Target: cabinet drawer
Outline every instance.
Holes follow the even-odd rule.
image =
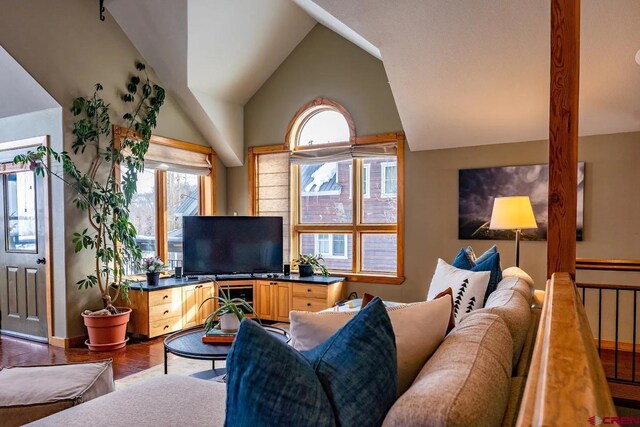
[[[152,322],[160,320],[167,319],[178,316],[182,316],[182,308],[180,303],[171,303],[149,307],[149,322]]]
[[[320,311],[328,308],[325,300],[314,298],[303,298],[294,296],[292,300],[292,309],[299,311]]]
[[[149,337],[153,337],[177,331],[182,328],[182,317],[172,317],[174,318],[162,319],[151,322],[149,326]]]
[[[295,284],[294,282],[292,290],[294,299],[296,297],[326,299],[327,295],[327,287],[322,285],[317,285]]]
[[[178,288],[172,288],[163,290],[151,291],[149,293],[149,307],[163,305],[171,303],[175,303],[180,304],[182,297],[182,290],[179,286]]]

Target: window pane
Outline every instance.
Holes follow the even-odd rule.
[[[367,189],[363,184],[362,223],[397,223],[397,163],[386,158],[363,159],[363,176],[365,176],[365,170],[368,178],[368,194],[365,192]]]
[[[331,270],[341,270],[352,271],[352,236],[349,234],[302,234],[300,239],[301,243],[300,254],[313,255],[318,254],[322,255],[325,260],[326,267]]]
[[[133,195],[130,206],[130,221],[136,229],[137,233],[136,241],[142,252],[142,257],[155,256],[157,252],[156,239],[156,207],[155,174],[155,170],[151,169],[147,169],[142,173],[138,173],[137,192]],[[128,272],[133,274],[133,271]]]
[[[340,162],[332,162],[300,165],[300,217],[301,223],[322,223],[326,224],[345,223],[351,223],[353,218],[353,205],[350,195],[351,178],[350,171],[351,161],[344,161]]]
[[[304,123],[299,134],[298,145],[303,146],[307,146],[331,143],[336,142],[344,142],[350,140],[350,133],[348,123],[342,114],[336,111],[330,110],[324,110],[315,114]]]
[[[7,251],[16,251],[37,252],[36,233],[37,229],[36,224],[36,197],[34,177],[34,172],[28,172],[9,173],[5,175],[5,197],[6,209],[5,216],[7,235]]]
[[[178,265],[182,265],[182,216],[191,216],[199,214],[199,195],[198,176],[190,174],[169,171],[166,173],[167,225],[167,237],[169,257],[165,262],[171,269]]]
[[[397,234],[362,234],[362,267],[363,271],[374,272],[397,273]]]

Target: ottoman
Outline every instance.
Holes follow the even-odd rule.
[[[56,365],[0,368],[0,418],[2,426],[19,426],[79,404],[114,391],[113,373],[110,359],[96,362]]]

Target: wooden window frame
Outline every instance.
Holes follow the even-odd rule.
[[[150,144],[156,144],[204,154],[207,155],[211,168],[211,173],[206,176],[198,176],[199,198],[199,215],[216,215],[216,167],[215,169],[216,156],[215,152],[211,147],[203,146],[179,140],[160,136],[152,135],[150,139]],[[160,257],[164,262],[168,262],[169,252],[167,234],[167,213],[166,198],[167,171],[155,169],[155,221],[156,255]],[[124,137],[125,129],[118,126],[113,126],[114,137],[118,140]],[[121,176],[117,176],[118,181]]]
[[[335,270],[332,274],[346,277],[348,281],[399,285],[404,282],[404,158],[405,133],[399,132],[360,136],[355,136],[355,127],[350,115],[346,116],[352,130],[350,141],[336,144],[323,144],[322,147],[342,145],[365,145],[389,143],[395,143],[397,150],[397,222],[393,224],[366,224],[362,222],[362,203],[364,199],[361,195],[362,186],[361,177],[363,159],[354,159],[352,165],[352,184],[353,222],[346,224],[301,224],[299,219],[300,212],[299,165],[291,165],[290,191],[290,248],[291,258],[295,259],[299,255],[301,234],[347,233],[352,235],[352,271]],[[257,215],[258,209],[257,176],[257,159],[259,155],[287,152],[298,149],[303,150],[308,147],[295,147],[292,143],[297,137],[298,128],[295,123],[305,123],[299,117],[309,109],[327,101],[323,98],[318,98],[300,108],[290,122],[286,135],[284,144],[248,148],[249,215]],[[395,275],[362,271],[362,238],[363,234],[397,234],[397,267]],[[333,107],[340,104],[330,101]],[[346,109],[340,106],[347,114]]]

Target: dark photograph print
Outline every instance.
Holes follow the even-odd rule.
[[[464,169],[459,171],[459,239],[500,240],[513,240],[516,233],[512,230],[490,230],[489,226],[495,197],[517,196],[529,196],[531,201],[538,228],[522,230],[522,239],[539,241],[546,240],[547,236],[548,212],[548,164],[519,166],[497,167],[478,169]],[[585,166],[584,162],[579,162],[578,167],[577,235],[577,240],[581,242],[583,235],[584,189],[584,174]]]

